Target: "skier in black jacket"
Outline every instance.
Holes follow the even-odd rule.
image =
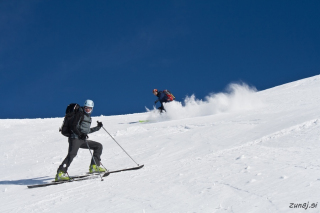
[[[102,144],[91,140],[85,140],[89,137],[86,135],[98,131],[103,126],[102,122],[98,122],[97,126],[93,128],[90,128],[91,124],[91,113],[93,109],[94,105],[93,100],[86,100],[84,106],[80,108],[78,113],[76,113],[72,123],[71,132],[72,132],[68,140],[69,144],[68,153],[66,157],[60,166],[59,166],[55,180],[57,181],[64,180],[69,180],[70,178],[67,172],[68,168],[70,165],[74,157],[76,156],[79,149],[80,148],[88,149],[90,146],[90,149],[94,150],[93,155],[89,169],[89,173],[98,172],[105,172],[106,170],[102,167],[100,167],[100,161],[101,161],[100,157],[102,153],[102,148],[103,150]]]

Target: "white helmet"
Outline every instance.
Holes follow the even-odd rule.
[[[91,100],[86,100],[84,104],[84,106],[88,107],[92,107],[93,109],[94,105],[94,102]]]
[[[94,102],[93,101],[88,99],[88,100],[85,101],[84,106],[85,108],[88,107],[92,108],[90,112],[88,112],[85,110],[86,113],[90,114],[92,111],[94,106]]]

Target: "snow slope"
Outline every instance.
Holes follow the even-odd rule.
[[[263,91],[257,92],[243,85],[226,93],[210,95],[203,102],[189,96],[184,104],[174,103],[167,105],[168,114],[160,116],[152,112],[126,115],[93,117],[93,124],[98,120],[103,122],[104,126],[133,158],[137,162],[146,166],[140,170],[112,174],[103,181],[97,179],[28,190],[27,185],[43,183],[53,180],[57,168],[67,154],[68,144],[66,138],[58,133],[63,118],[38,119],[0,120],[0,171],[0,212],[135,212],[139,213],[160,212],[320,212],[320,206],[315,205],[320,201],[320,150],[319,146],[320,138],[320,75],[290,83]],[[102,162],[111,171],[136,165],[102,129],[98,132],[90,135],[90,139],[101,142],[104,146]],[[70,175],[82,174],[88,171],[90,156],[89,150],[80,150],[69,170]],[[309,203],[309,208],[290,208],[291,203],[298,204]],[[149,123],[139,123],[145,119],[150,119]],[[210,108],[220,105],[216,111]]]

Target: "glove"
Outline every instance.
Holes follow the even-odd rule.
[[[88,138],[87,134],[82,133],[79,137],[79,139],[84,140]]]
[[[96,125],[100,128],[104,126],[103,125],[102,122],[97,121],[98,124]]]

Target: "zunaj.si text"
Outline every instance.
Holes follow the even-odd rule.
[[[290,208],[304,208],[306,210],[309,208],[317,208],[318,202],[316,203],[311,203],[311,205],[308,201],[307,203],[301,203],[303,204],[299,203],[301,204],[295,203],[290,203],[289,209]]]

